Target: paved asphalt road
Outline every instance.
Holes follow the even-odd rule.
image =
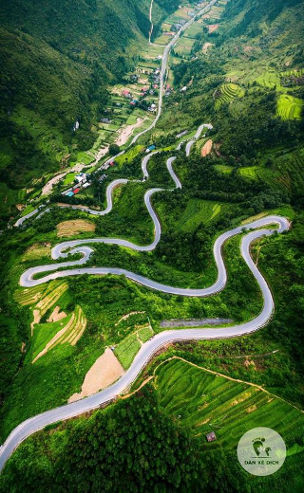
[[[271,292],[266,282],[257,268],[250,256],[250,246],[252,242],[263,236],[269,236],[276,231],[280,233],[289,229],[290,225],[287,219],[279,216],[269,216],[226,232],[219,236],[214,245],[213,252],[218,271],[218,276],[216,282],[208,288],[198,289],[178,288],[160,283],[123,269],[96,267],[82,267],[87,261],[93,249],[86,245],[98,242],[121,245],[139,251],[151,251],[157,246],[161,235],[161,226],[157,216],[151,204],[151,195],[164,189],[151,189],[146,192],[144,199],[146,206],[154,223],[155,231],[154,241],[150,245],[142,246],[116,238],[98,238],[63,242],[55,246],[52,251],[52,259],[61,259],[75,253],[81,254],[82,259],[75,261],[65,262],[35,267],[26,271],[20,278],[20,285],[28,287],[46,282],[51,279],[82,274],[110,274],[123,275],[149,288],[172,294],[201,297],[213,294],[224,288],[227,280],[227,276],[222,254],[222,245],[231,237],[249,230],[276,224],[279,228],[273,229],[260,229],[248,233],[243,239],[241,245],[241,254],[258,283],[263,295],[264,303],[261,313],[254,319],[244,324],[215,328],[207,328],[168,330],[156,335],[149,341],[142,346],[129,369],[122,378],[113,385],[99,393],[84,399],[46,412],[24,421],[12,431],[0,450],[0,471],[4,466],[7,460],[18,445],[31,434],[52,423],[70,418],[96,408],[112,400],[130,386],[150,359],[162,346],[171,342],[186,340],[197,340],[234,337],[250,333],[266,325],[270,318],[274,309],[274,304]],[[107,192],[107,213],[112,209],[112,191],[118,183],[126,183],[128,180],[117,180],[109,185]],[[182,186],[172,167],[175,157],[167,159],[167,168],[177,188]],[[142,167],[144,180],[149,177],[147,165],[151,156],[147,155],[143,160]],[[53,272],[40,279],[34,279],[35,274],[45,272]],[[76,267],[68,270],[56,270],[59,268]]]
[[[264,302],[262,311],[256,318],[243,324],[218,328],[200,329],[186,329],[165,331],[156,335],[142,346],[129,369],[121,379],[108,388],[94,395],[73,403],[50,410],[27,420],[22,423],[13,430],[1,448],[0,453],[0,471],[17,446],[30,435],[52,423],[70,418],[94,409],[114,399],[131,385],[147,363],[158,350],[166,344],[186,340],[197,340],[227,338],[247,334],[257,330],[267,324],[274,309],[274,303],[271,292],[265,280],[250,256],[250,246],[253,241],[265,235],[272,235],[275,229],[267,229],[249,232],[243,239],[241,245],[241,254],[258,283],[263,295]],[[203,296],[208,292],[213,293],[224,286],[226,281],[226,272],[221,254],[221,246],[225,240],[243,230],[241,226],[220,236],[215,244],[214,251],[219,271],[218,281],[212,287],[204,290],[178,290],[179,294],[187,296]],[[288,230],[289,224],[286,219],[278,216],[270,216],[246,225],[246,230],[276,223],[280,226],[277,231],[282,232]],[[153,288],[157,289],[155,282],[142,278],[146,284],[153,283]],[[175,292],[176,288],[166,287],[169,292]],[[139,282],[135,274],[130,273]]]
[[[21,286],[32,286],[43,283],[51,279],[87,273],[125,275],[136,282],[153,289],[172,294],[178,294],[184,296],[207,296],[217,292],[224,288],[227,278],[226,271],[222,256],[222,245],[231,237],[245,231],[274,224],[278,224],[278,229],[265,229],[249,232],[243,239],[241,245],[241,254],[259,285],[263,295],[264,302],[262,311],[255,319],[240,325],[212,328],[170,330],[159,333],[143,345],[125,375],[110,387],[96,394],[76,402],[56,408],[38,415],[23,422],[12,431],[0,449],[0,470],[2,470],[7,460],[19,444],[30,435],[50,424],[73,417],[94,409],[114,399],[131,385],[147,363],[160,348],[171,342],[234,337],[250,333],[266,325],[270,318],[274,309],[274,304],[271,292],[266,282],[250,256],[250,246],[252,242],[261,237],[271,235],[275,231],[282,232],[288,230],[290,226],[288,220],[279,216],[269,216],[224,233],[215,242],[213,251],[218,271],[218,277],[215,283],[208,288],[200,289],[177,288],[159,283],[123,269],[107,268],[90,268],[82,267],[87,261],[92,251],[88,244],[99,242],[110,244],[116,244],[140,251],[150,251],[154,249],[159,241],[161,233],[161,226],[156,214],[151,205],[151,195],[164,189],[151,189],[145,193],[145,204],[155,225],[155,234],[154,241],[149,246],[140,246],[124,240],[113,238],[105,238],[69,241],[60,244],[53,248],[52,253],[53,259],[65,258],[74,253],[80,253],[82,258],[78,261],[66,262],[37,267],[27,270],[21,277],[20,282]],[[162,63],[160,99],[158,114],[151,127],[134,137],[132,143],[136,142],[137,138],[154,127],[161,113],[162,107],[162,93],[169,52],[181,34],[196,18],[192,18],[175,36],[165,50]],[[107,192],[107,209],[100,212],[106,215],[112,208],[112,191],[118,184],[127,183],[129,180],[116,180],[109,185]],[[167,168],[176,186],[180,188],[181,184],[172,167],[174,157],[167,160]],[[144,180],[148,178],[147,166],[150,156],[146,156],[142,166]],[[205,125],[198,128],[198,130],[187,151],[188,155],[195,140],[199,138]],[[34,280],[35,273],[52,272],[41,279]],[[217,0],[213,0],[205,9],[201,10],[197,16],[207,11]],[[75,267],[74,269],[57,271],[58,268]]]

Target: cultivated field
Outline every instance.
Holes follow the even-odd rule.
[[[178,359],[174,359],[159,366],[156,371],[155,385],[160,405],[165,412],[191,430],[195,436],[203,436],[211,430],[215,431],[219,443],[229,449],[234,449],[243,433],[254,427],[263,426],[272,428],[278,431],[288,443],[289,440],[295,441],[302,436],[304,429],[304,413],[293,406],[256,386],[215,374]]]
[[[278,116],[280,116],[282,120],[300,120],[301,118],[302,110],[304,105],[303,100],[294,97],[290,95],[280,95],[277,102],[277,112]]]
[[[78,220],[74,220],[66,221],[62,222],[57,225],[57,236],[61,238],[62,237],[68,237],[76,235],[80,233],[87,232],[94,232],[95,230],[95,224],[92,222],[87,220],[77,219]]]

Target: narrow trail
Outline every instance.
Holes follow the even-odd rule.
[[[149,13],[150,26],[149,37],[149,44],[152,44],[151,40],[154,28],[153,20],[152,18],[153,6],[154,0],[151,0],[150,8]]]

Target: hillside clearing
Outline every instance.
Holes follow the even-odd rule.
[[[80,306],[76,306],[74,311],[71,316],[64,318],[67,322],[49,341],[45,346],[33,359],[32,363],[34,363],[49,351],[55,348],[59,344],[69,343],[74,347],[78,341],[81,337],[87,325],[87,321],[85,316]],[[43,327],[40,328],[43,330]]]
[[[84,232],[95,232],[95,227],[96,227],[94,223],[89,221],[80,219],[76,219],[76,220],[65,221],[58,224],[57,227],[57,236],[60,237],[69,237]]]
[[[211,153],[212,149],[213,143],[212,139],[209,139],[203,146],[201,150],[201,156],[204,157],[205,157]]]
[[[283,94],[279,96],[277,103],[277,115],[283,120],[300,120],[304,103],[302,99],[296,98],[292,96]]]
[[[68,401],[69,403],[94,394],[99,391],[107,387],[113,383],[125,373],[123,368],[111,349],[107,348],[103,354],[97,359],[87,373],[81,388],[81,392],[73,394]]]

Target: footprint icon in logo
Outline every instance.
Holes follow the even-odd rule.
[[[257,456],[265,456],[269,457],[269,452],[270,454],[271,448],[269,447],[265,447],[265,438],[257,438],[253,440],[253,447],[255,452]]]

